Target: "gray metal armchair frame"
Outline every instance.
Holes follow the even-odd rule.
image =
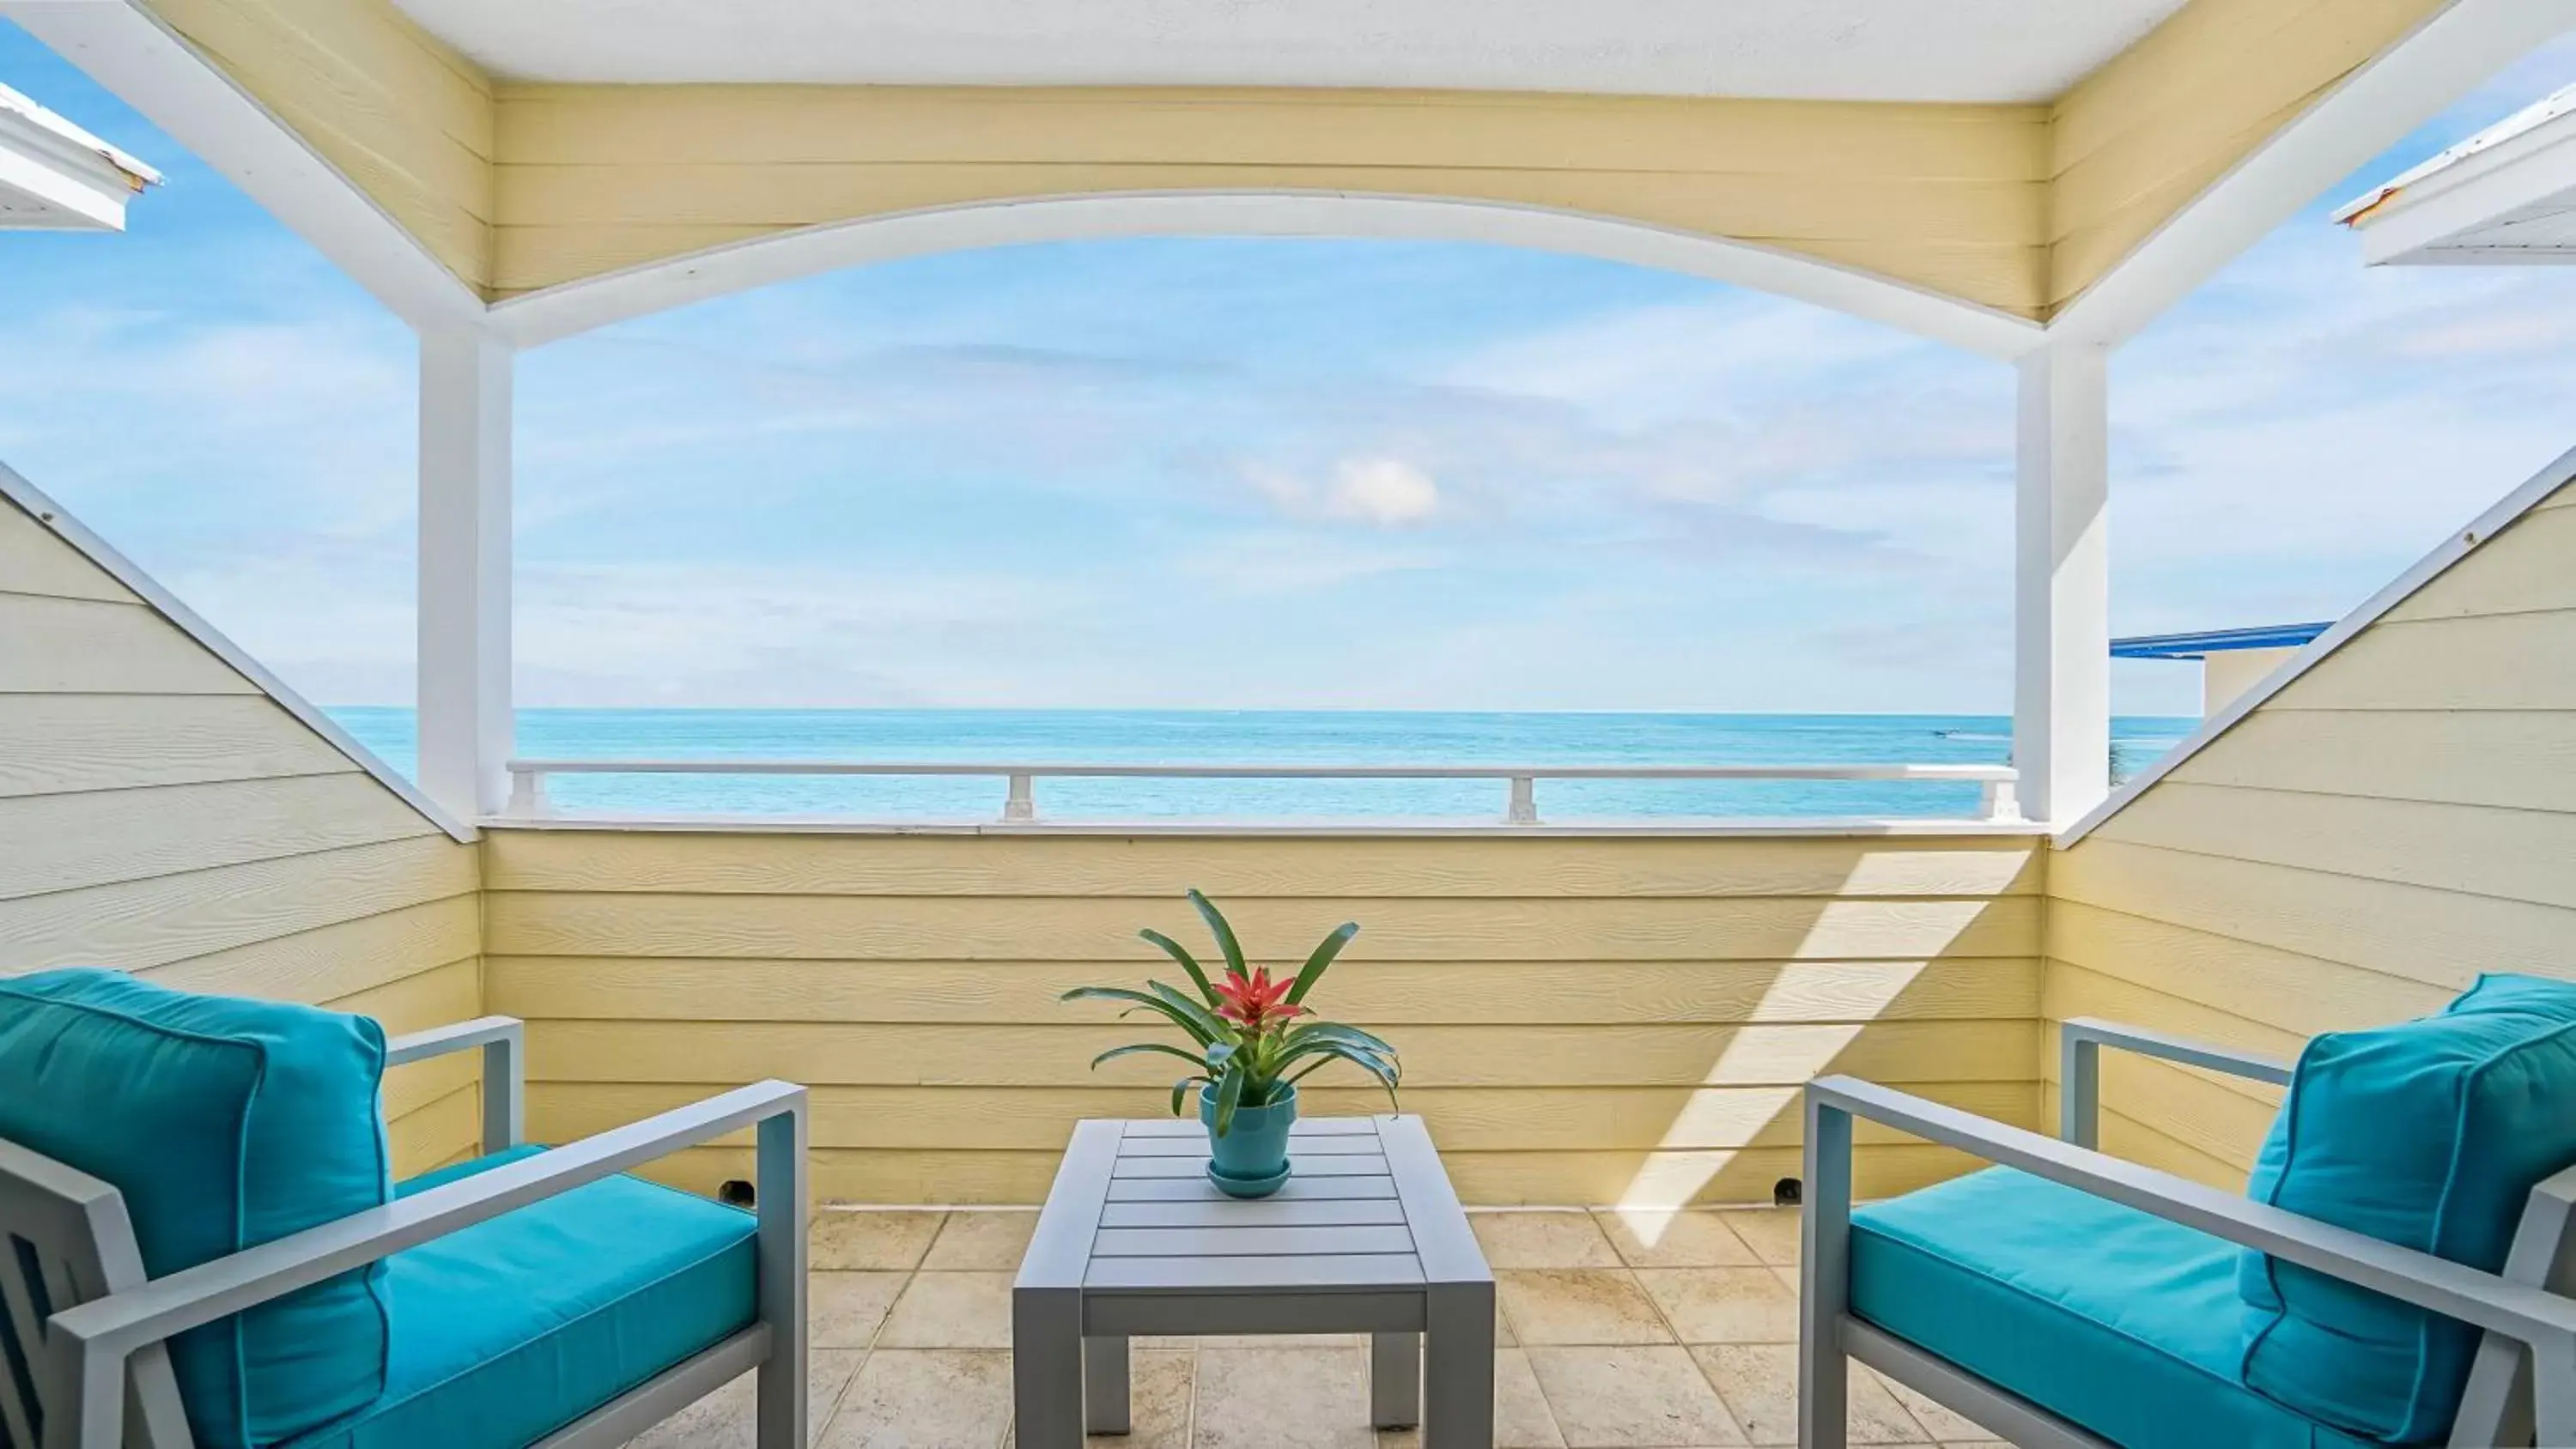
[[[2576,1444],[2576,1168],[2534,1188],[2502,1272],[2491,1275],[2092,1150],[2098,1107],[2098,1056],[2105,1045],[2273,1083],[2287,1082],[2290,1069],[2278,1061],[2107,1022],[2078,1020],[2064,1024],[2061,1141],[1849,1077],[1822,1077],[1806,1086],[1799,1435],[1804,1449],[1845,1449],[1848,1359],[1856,1359],[2030,1449],[2114,1449],[2108,1443],[2027,1400],[1849,1315],[1852,1120],[1857,1116],[2144,1211],[2485,1329],[2450,1445]]]
[[[758,1304],[752,1325],[548,1436],[537,1449],[600,1449],[619,1444],[747,1371],[756,1370],[758,1449],[806,1449],[805,1325],[807,1092],[791,1083],[768,1081],[738,1089],[164,1277],[147,1280],[122,1198],[115,1186],[0,1140],[0,1248],[11,1235],[34,1248],[35,1278],[24,1273],[25,1253],[0,1251],[0,1299],[20,1344],[30,1346],[34,1399],[0,1366],[0,1425],[10,1443],[41,1444],[47,1449],[194,1449],[164,1346],[174,1335],[542,1199],[748,1127],[756,1131]],[[390,1041],[388,1065],[475,1047],[485,1052],[484,1149],[492,1152],[518,1142],[524,1095],[523,1027],[497,1016]]]

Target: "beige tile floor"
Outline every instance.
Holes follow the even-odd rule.
[[[1473,1215],[1498,1283],[1497,1449],[1731,1449],[1794,1443],[1797,1221],[1795,1210],[1696,1211],[1631,1220],[1614,1213],[1501,1211]],[[1011,1444],[1008,1287],[1036,1215],[1030,1211],[856,1210],[818,1211],[812,1237],[810,1394],[814,1442],[829,1449],[1004,1449]],[[1150,1339],[1134,1345],[1131,1435],[1091,1442],[1140,1449],[1416,1449],[1420,1435],[1368,1427],[1366,1340],[1353,1336],[1285,1339]],[[1996,1442],[1977,1426],[1855,1366],[1850,1420],[1855,1445],[1980,1446]],[[636,1441],[635,1449],[750,1449],[752,1399],[747,1377]]]

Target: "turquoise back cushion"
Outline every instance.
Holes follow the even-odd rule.
[[[148,1275],[159,1277],[371,1207],[390,1199],[389,1161],[378,1101],[385,1037],[372,1020],[299,1006],[174,992],[113,971],[83,969],[0,980],[0,1136],[116,1185],[123,1196]],[[383,1392],[388,1350],[382,1264],[326,1281],[177,1337],[170,1350],[192,1432],[201,1449],[256,1449],[368,1407]]]
[[[2319,1036],[2307,1045],[2247,1188],[2252,1199],[2487,1271],[2501,1269],[2531,1187],[2576,1160],[2576,985],[2528,976],[2486,976],[2437,1016],[2385,1028]],[[2456,1413],[2479,1335],[2474,1328],[2250,1250],[2239,1262],[2239,1294],[2250,1310],[2243,1372],[2248,1387],[2315,1420],[2390,1444],[2442,1438]]]

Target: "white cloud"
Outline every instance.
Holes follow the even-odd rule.
[[[1323,502],[1327,515],[1389,527],[1418,523],[1429,519],[1439,508],[1439,490],[1432,479],[1416,467],[1395,458],[1347,459],[1336,468],[1333,482]]]
[[[1245,483],[1283,517],[1306,522],[1331,521],[1359,523],[1381,528],[1398,528],[1427,522],[1442,510],[1442,492],[1430,474],[1411,462],[1388,456],[1344,457],[1331,466],[1329,478],[1318,486],[1290,471],[1262,462],[1247,463],[1239,470]]]

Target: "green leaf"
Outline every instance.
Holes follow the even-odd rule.
[[[1171,1096],[1171,1114],[1176,1117],[1182,1115],[1184,1101],[1189,1088],[1195,1083],[1210,1083],[1211,1079],[1206,1076],[1193,1074],[1182,1078],[1174,1083]]]
[[[1220,999],[1204,970],[1191,954],[1172,938],[1149,928],[1139,932],[1140,937],[1160,948],[1180,965],[1201,993],[1206,1004],[1212,1008],[1220,1003]]]
[[[1203,893],[1194,888],[1187,892],[1188,898],[1208,925],[1230,970],[1249,975],[1244,954],[1235,933],[1222,913]]]
[[[1063,1000],[1092,999],[1123,1001],[1158,1013],[1180,1027],[1203,1047],[1226,1036],[1220,1024],[1213,1034],[1200,1023],[1215,1020],[1176,992],[1171,992],[1171,999],[1125,987],[1076,987],[1063,995]],[[1175,999],[1182,1005],[1174,1006]]]
[[[1158,981],[1148,981],[1148,988],[1175,1013],[1184,1015],[1195,1024],[1194,1030],[1210,1042],[1235,1040],[1239,1034],[1226,1021],[1178,991]]]
[[[1156,1053],[1175,1057],[1208,1071],[1208,1063],[1200,1057],[1176,1047],[1163,1043],[1137,1043],[1111,1049],[1100,1054],[1093,1059],[1091,1066],[1094,1071],[1101,1065],[1114,1059],[1141,1053]]]
[[[1327,935],[1315,949],[1299,972],[1285,998],[1288,1004],[1299,1004],[1342,950],[1358,933],[1360,928],[1356,922],[1345,922]]]
[[[1363,1050],[1384,1057],[1392,1067],[1400,1072],[1400,1063],[1395,1049],[1383,1040],[1358,1028],[1332,1022],[1311,1022],[1290,1033],[1286,1044],[1292,1048],[1311,1042],[1330,1042]]]
[[[1229,1131],[1245,1087],[1246,1072],[1231,1067],[1222,1073],[1219,1083],[1213,1128],[1215,1136],[1222,1137]]]
[[[1396,1075],[1388,1065],[1369,1055],[1336,1044],[1318,1043],[1303,1054],[1321,1058],[1286,1080],[1293,1083],[1334,1060],[1350,1062],[1368,1073],[1388,1092],[1391,1104],[1396,1103],[1398,1082]]]

